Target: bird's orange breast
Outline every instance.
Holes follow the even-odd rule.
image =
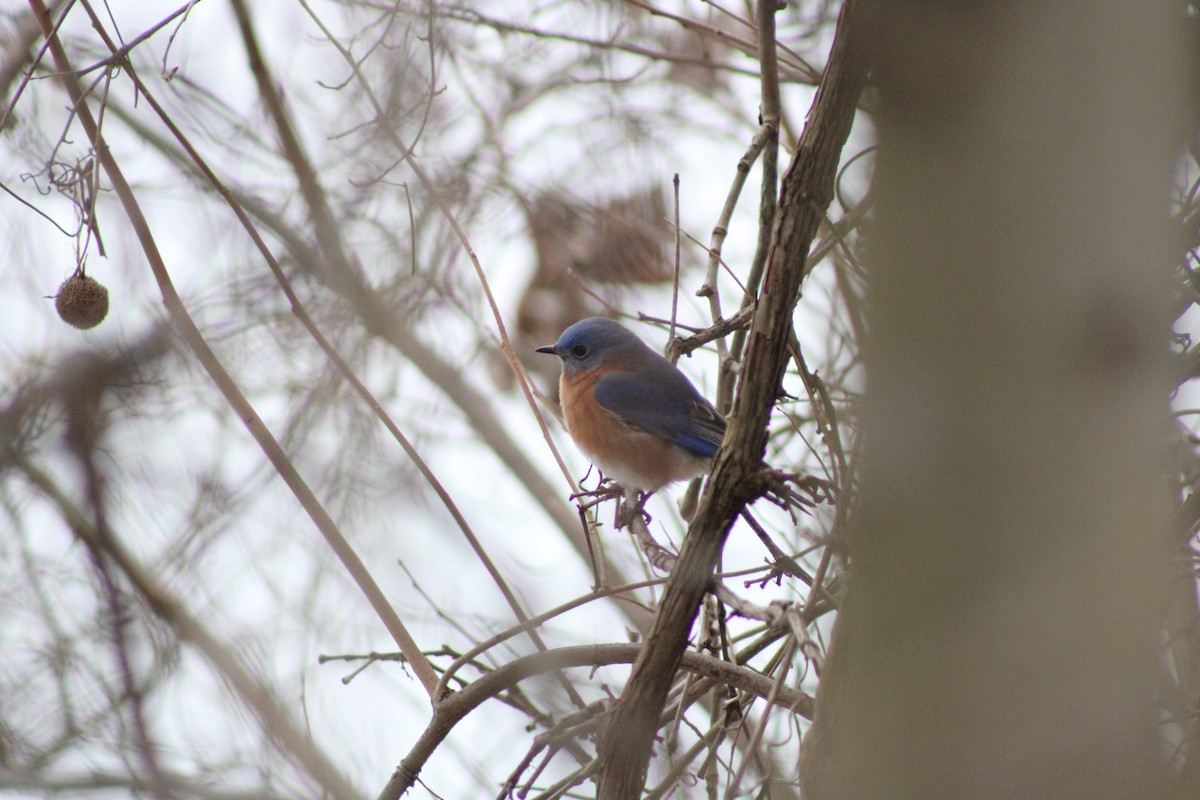
[[[571,374],[564,371],[560,379],[560,399],[568,431],[580,450],[608,477],[613,478],[628,488],[654,491],[671,482],[692,478],[707,471],[708,460],[697,456],[662,438],[628,424],[596,401],[594,394],[596,384],[604,375],[617,370],[602,368]]]
[[[596,369],[590,371],[571,374],[564,371],[560,379],[560,399],[568,431],[582,451],[594,460],[604,461],[605,441],[611,443],[614,435],[619,436],[622,431],[616,429],[625,428],[613,413],[603,408],[594,400],[594,388],[599,379],[613,369]]]

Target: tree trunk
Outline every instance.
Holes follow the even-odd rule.
[[[1168,569],[1168,497],[1162,455],[1167,416],[1167,190],[1181,123],[1179,20],[1161,3],[1030,2],[870,4],[871,45],[880,90],[877,237],[870,261],[871,310],[862,494],[850,532],[851,580],[822,677],[814,726],[805,742],[802,769],[810,798],[937,797],[1162,798],[1168,784],[1151,706]]]

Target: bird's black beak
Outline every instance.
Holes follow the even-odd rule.
[[[549,345],[536,348],[535,352],[556,355],[560,354],[556,345]]]

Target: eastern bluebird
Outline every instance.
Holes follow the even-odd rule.
[[[655,491],[668,483],[693,478],[706,472],[723,438],[727,423],[679,369],[644,344],[641,339],[612,320],[593,316],[569,326],[554,345],[537,348],[537,352],[557,355],[561,360],[560,399],[568,431],[578,446],[604,474],[619,481],[627,490]]]

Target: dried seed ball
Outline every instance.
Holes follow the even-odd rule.
[[[76,273],[61,285],[55,297],[56,310],[61,319],[74,327],[81,329],[91,329],[103,322],[109,307],[108,292],[105,287],[90,277]]]

